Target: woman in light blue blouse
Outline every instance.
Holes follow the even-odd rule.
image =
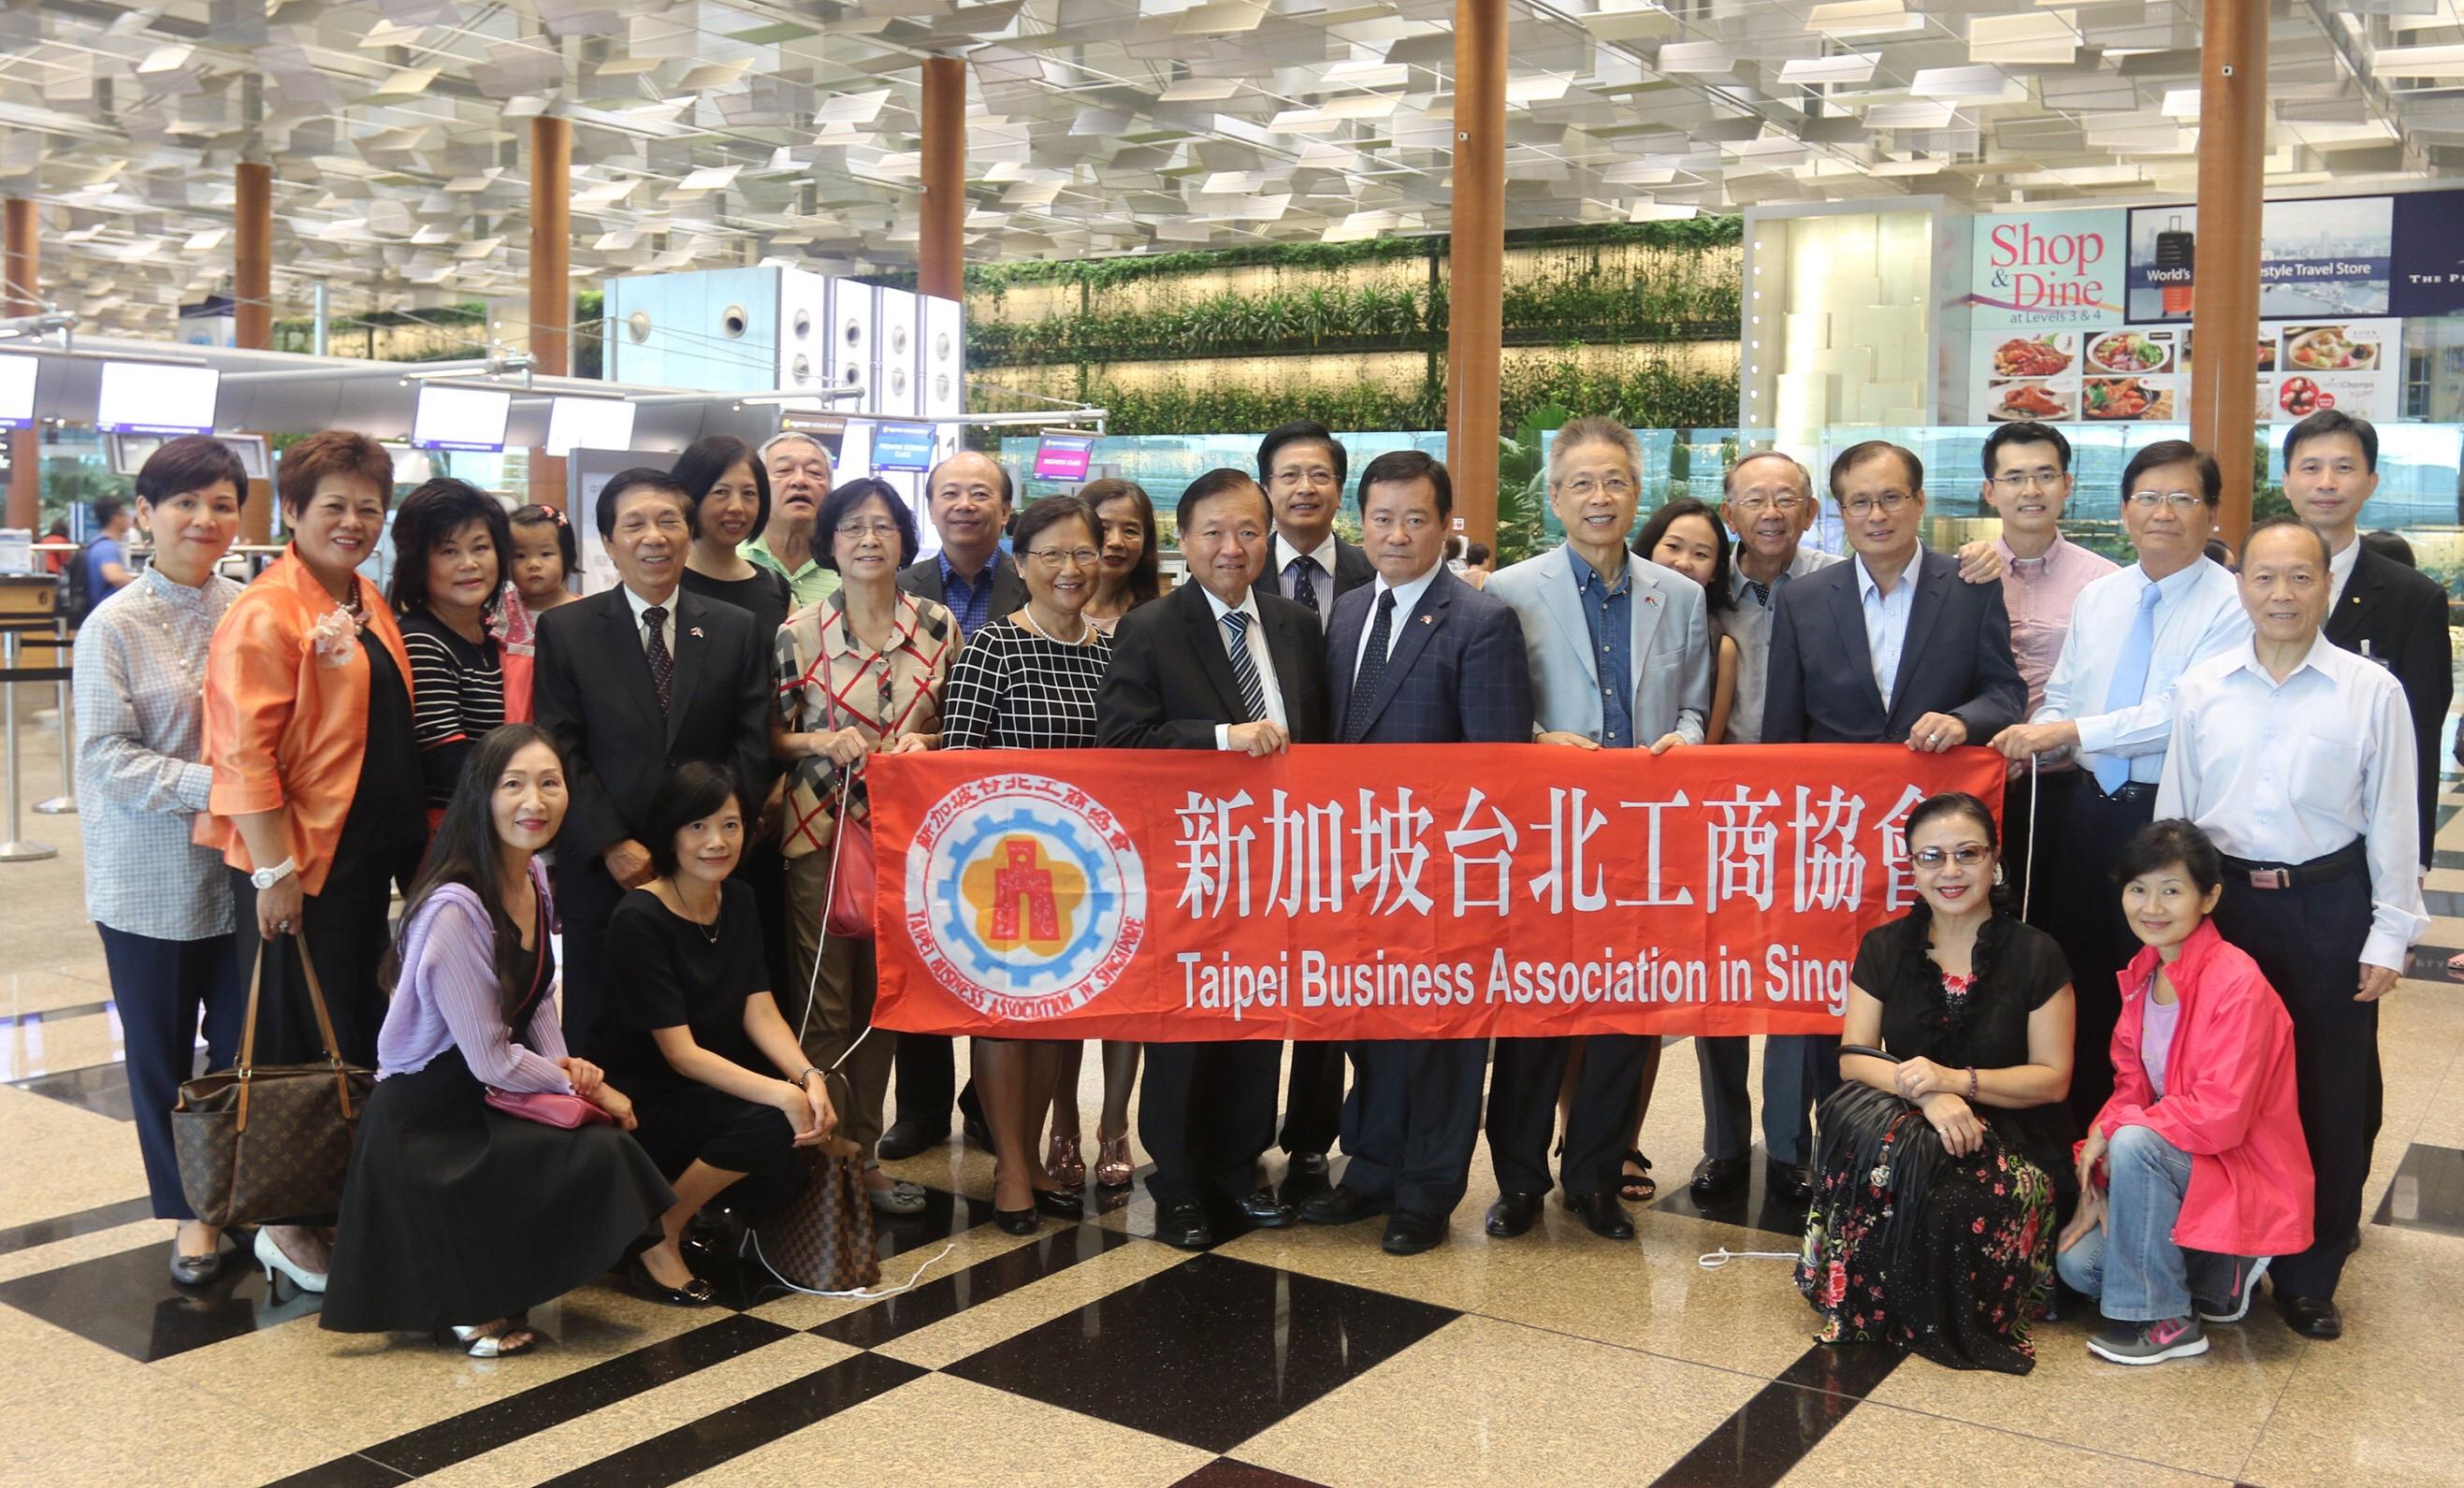
[[[81,732],[76,767],[88,909],[99,931],[123,1036],[128,1078],[154,1214],[182,1221],[169,1265],[173,1280],[202,1285],[221,1270],[220,1232],[196,1220],[182,1193],[169,1119],[180,1083],[188,1076],[202,1013],[212,1068],[229,1067],[234,1057],[246,993],[230,948],[233,904],[219,853],[191,843],[192,821],[207,808],[211,773],[200,760],[206,658],[213,628],[242,586],[214,571],[235,538],[248,478],[237,457],[211,436],[171,440],[146,460],[136,480],[137,520],[154,541],[154,559],[140,577],[105,599],[83,624],[75,646],[74,695]]]

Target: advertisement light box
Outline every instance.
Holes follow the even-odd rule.
[[[428,383],[420,389],[411,441],[414,447],[427,449],[500,452],[504,446],[512,399],[511,392]]]
[[[1039,442],[1032,470],[1034,479],[1060,482],[1080,482],[1085,480],[1089,470],[1094,439],[1087,436],[1045,435]]]
[[[883,422],[875,426],[871,449],[871,467],[878,470],[928,471],[934,464],[934,430],[931,425]]]
[[[34,402],[39,360],[32,356],[0,355],[0,428],[32,428],[35,415]]]
[[[175,435],[211,432],[214,424],[220,372],[209,367],[143,362],[105,361],[101,369],[96,427],[99,432]]]
[[[545,452],[552,456],[564,456],[577,448],[621,449],[629,448],[635,417],[635,405],[625,400],[567,397],[553,398]]]

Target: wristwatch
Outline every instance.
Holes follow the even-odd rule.
[[[250,876],[253,886],[260,891],[270,888],[297,871],[296,860],[287,856],[282,862],[271,867],[253,870]]]

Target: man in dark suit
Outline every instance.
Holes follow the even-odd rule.
[[[1336,741],[1346,743],[1529,743],[1532,738],[1535,700],[1520,624],[1512,608],[1462,581],[1442,562],[1442,544],[1452,506],[1451,479],[1442,465],[1418,450],[1382,454],[1362,473],[1361,488],[1367,551],[1379,578],[1338,601],[1328,639],[1329,710]],[[1392,1255],[1417,1255],[1443,1241],[1449,1214],[1463,1195],[1480,1124],[1485,1039],[1362,1040],[1350,1045],[1355,1083],[1343,1109],[1341,1136],[1350,1162],[1341,1184],[1309,1199],[1300,1211],[1312,1223],[1344,1223],[1392,1210],[1381,1244]]]
[[[1377,573],[1363,551],[1334,533],[1348,467],[1348,451],[1324,425],[1304,419],[1280,426],[1262,438],[1257,456],[1258,478],[1273,508],[1274,533],[1258,583],[1263,590],[1306,604],[1323,626],[1340,596],[1374,581]],[[1328,1151],[1337,1136],[1344,1091],[1344,1056],[1339,1042],[1294,1042],[1279,1146],[1289,1155],[1289,1175],[1308,1181],[1325,1178]]]
[[[2027,690],[2012,656],[2008,617],[2000,586],[1961,583],[1957,558],[1925,550],[1920,539],[1925,505],[1923,462],[1911,450],[1877,440],[1846,449],[1832,466],[1830,482],[1854,558],[1795,580],[1779,592],[1773,614],[1763,737],[1767,742],[1905,743],[1911,750],[1938,753],[1965,744],[1983,745],[2023,715]]]
[[[1124,617],[1114,634],[1111,667],[1097,700],[1099,745],[1106,748],[1172,748],[1228,751],[1257,757],[1327,738],[1324,643],[1316,618],[1304,607],[1257,588],[1272,521],[1263,490],[1243,471],[1220,469],[1200,476],[1181,496],[1176,521],[1192,581]],[[1149,1043],[1139,1100],[1139,1137],[1155,1165],[1147,1186],[1156,1203],[1156,1237],[1187,1250],[1213,1244],[1218,1215],[1273,1229],[1293,1223],[1292,1207],[1257,1183],[1257,1158],[1273,1138],[1281,1045],[1274,1040]]]
[[[2385,666],[2402,686],[2414,725],[2421,862],[2430,865],[2435,830],[2441,734],[2453,691],[2447,593],[2438,582],[2358,540],[2363,506],[2377,488],[2378,435],[2370,422],[2329,408],[2304,418],[2288,431],[2284,443],[2284,487],[2295,515],[2326,542],[2330,551],[2330,604],[2323,632],[2330,643]]]
[[[650,851],[640,836],[650,803],[671,771],[688,761],[703,761],[733,770],[749,804],[761,800],[768,783],[773,638],[758,635],[747,612],[681,590],[680,580],[693,535],[692,502],[666,471],[642,467],[610,479],[596,500],[596,523],[621,580],[618,587],[542,614],[538,628],[534,690],[536,718],[563,755],[569,804],[558,843],[558,905],[563,931],[563,1025],[568,1045],[579,1058],[602,1058],[612,1027],[604,999],[605,926],[623,893],[651,878]]]
[[[901,591],[945,604],[957,619],[962,640],[972,638],[976,631],[1024,607],[1028,593],[1013,558],[999,546],[1010,520],[1013,490],[1007,470],[1000,462],[979,451],[964,450],[942,461],[928,473],[928,514],[939,537],[940,551],[902,570],[896,582]],[[881,1159],[892,1161],[913,1156],[947,1140],[955,1083],[954,1040],[942,1035],[901,1033],[895,1054],[897,1120],[883,1133],[876,1149]],[[972,1138],[989,1151],[990,1142],[971,1083],[957,1100]]]

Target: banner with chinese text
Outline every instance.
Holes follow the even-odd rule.
[[[878,1024],[910,1032],[1135,1039],[1457,1038],[1631,1032],[1710,1035],[1837,1031],[1859,939],[1915,902],[1901,826],[1913,804],[1939,790],[1968,790],[1999,806],[2004,762],[1981,748],[1926,756],[1897,746],[1773,746],[1591,752],[1536,746],[1308,746],[1271,759],[1183,751],[960,753],[878,756],[868,766],[877,854]]]

